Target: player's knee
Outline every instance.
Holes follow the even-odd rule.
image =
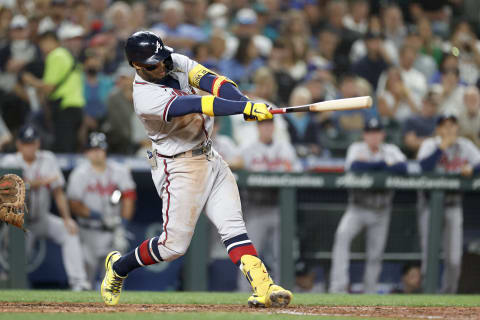
[[[163,260],[166,261],[172,261],[179,258],[185,254],[188,248],[188,245],[178,245],[180,246],[175,246],[175,248],[170,248],[163,246],[160,247],[159,250]]]
[[[351,238],[350,233],[346,230],[342,228],[338,228],[335,234],[335,241],[340,243],[349,242]]]

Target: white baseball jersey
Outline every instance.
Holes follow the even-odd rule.
[[[44,179],[52,181],[48,185],[27,191],[27,199],[26,199],[29,212],[26,216],[29,222],[35,222],[44,216],[46,217],[50,210],[51,199],[50,192],[58,187],[63,187],[65,183],[64,177],[61,171],[56,158],[52,152],[40,150],[36,152],[36,159],[31,164],[27,164],[24,160],[22,155],[18,152],[14,154],[9,154],[4,157],[1,162],[2,167],[17,168],[21,168],[23,171],[23,177],[26,181],[30,181],[40,179]]]
[[[211,134],[213,127],[213,118],[206,115],[197,113],[168,119],[169,109],[172,103],[178,96],[196,94],[195,89],[189,84],[188,77],[188,72],[198,64],[196,62],[181,54],[172,54],[173,64],[173,71],[168,75],[175,80],[167,86],[146,81],[136,74],[133,86],[133,99],[135,112],[142,122],[150,139],[152,140],[153,146],[160,154],[170,156],[190,150],[201,145]],[[179,85],[179,88],[174,88],[175,85]]]
[[[385,143],[381,144],[377,152],[373,153],[365,142],[361,141],[352,144],[348,149],[345,164],[345,169],[346,171],[350,170],[352,163],[356,161],[372,162],[385,161],[388,165],[392,165],[396,163],[406,161],[406,157],[396,145]],[[376,191],[352,190],[349,194],[349,203],[360,205],[364,207],[378,209],[390,207],[393,196],[393,192],[389,191]]]
[[[110,203],[110,197],[115,190],[119,189],[122,193],[134,191],[136,186],[133,180],[129,169],[122,164],[108,159],[105,171],[101,173],[95,170],[88,161],[76,167],[72,172],[68,180],[67,195],[69,199],[80,201],[90,209],[98,212],[104,214],[108,208],[111,214],[120,215],[120,206],[112,206]],[[95,228],[101,227],[101,221],[78,217],[79,225]]]
[[[212,145],[214,148],[222,157],[227,163],[236,159],[236,158],[241,156],[241,153],[239,149],[231,138],[227,136],[223,135],[219,135],[217,134],[212,140]]]
[[[296,156],[296,153],[293,147],[290,143],[282,141],[275,141],[269,145],[257,141],[242,150],[245,166],[248,170],[255,171],[298,171],[302,168]]]
[[[462,168],[465,164],[469,164],[475,166],[480,163],[480,151],[471,141],[463,137],[459,137],[454,144],[444,151],[442,156],[435,169],[435,172],[442,173],[460,173]],[[441,137],[435,136],[424,140],[420,148],[417,156],[419,160],[426,158],[432,154],[439,146],[441,142]]]
[[[443,152],[443,153],[435,168],[435,172],[440,173],[447,173],[456,174],[460,173],[463,166],[467,164],[474,166],[480,163],[480,151],[471,141],[463,137],[458,137],[455,143]],[[423,160],[429,156],[438,148],[441,143],[441,139],[438,135],[424,140],[420,148],[417,156],[418,160]],[[461,205],[462,198],[460,193],[452,192],[448,192],[445,197],[445,203],[452,205]],[[420,197],[423,197],[423,193],[420,193]]]

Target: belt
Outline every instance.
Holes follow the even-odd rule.
[[[156,153],[159,158],[160,157],[169,159],[184,158],[189,158],[200,155],[205,154],[207,155],[211,153],[212,140],[207,140],[201,147],[183,152],[171,156],[159,154],[157,150]]]

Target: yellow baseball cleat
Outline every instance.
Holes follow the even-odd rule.
[[[244,255],[241,259],[241,267],[242,271],[251,285],[253,290],[253,295],[248,298],[248,305],[251,307],[285,307],[289,304],[293,297],[291,292],[275,284],[269,275],[262,261],[257,257],[250,255]]]
[[[101,295],[105,303],[106,304],[112,306],[118,304],[120,296],[122,290],[123,282],[126,278],[118,276],[113,269],[113,265],[116,261],[120,259],[121,255],[119,251],[111,251],[107,256],[105,262],[105,276],[102,282],[101,287]]]

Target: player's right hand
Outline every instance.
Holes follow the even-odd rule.
[[[247,102],[247,103],[243,112],[244,118],[247,121],[256,121],[254,120],[261,121],[271,119],[272,119],[273,116],[270,112],[267,104],[263,103],[255,103],[251,101]]]

